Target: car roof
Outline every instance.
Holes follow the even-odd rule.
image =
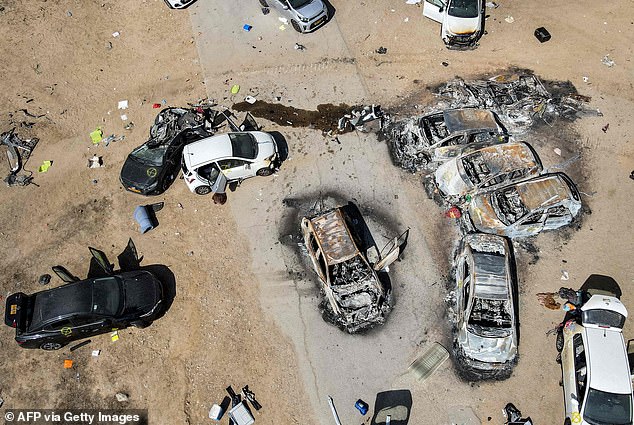
[[[565,179],[559,174],[548,175],[529,180],[516,184],[515,187],[524,205],[529,211],[533,211],[543,207],[547,207],[555,205],[563,201],[571,199],[572,194],[571,189]]]
[[[474,295],[479,298],[494,300],[503,300],[509,298],[509,286],[507,281],[506,264],[505,257],[501,255],[489,254],[477,252],[473,253],[475,281],[474,290]]]
[[[33,309],[33,315],[28,329],[36,329],[47,322],[53,319],[79,313],[91,313],[93,306],[93,294],[94,284],[96,280],[100,280],[117,279],[114,277],[105,277],[107,278],[92,279],[81,281],[71,283],[34,294]]]
[[[489,176],[493,176],[515,170],[533,168],[539,164],[535,154],[528,144],[520,142],[512,143],[499,144],[485,147],[465,155],[461,158],[463,162],[467,161],[484,169],[481,171],[484,172]]]
[[[444,110],[443,114],[446,127],[450,134],[461,131],[469,130],[498,131],[499,127],[494,115],[490,110],[470,108],[463,109]]]
[[[207,162],[221,158],[230,157],[233,155],[232,145],[228,134],[220,134],[203,139],[192,143],[185,146],[183,152],[183,157],[188,168],[197,168],[198,166]]]
[[[316,238],[329,265],[340,263],[356,256],[359,252],[346,224],[340,209],[337,208],[319,216],[310,219]]]
[[[600,391],[623,394],[632,393],[632,387],[627,354],[623,338],[622,333],[618,331],[587,327],[584,328],[586,340],[585,343],[585,348],[589,365],[589,386]]]

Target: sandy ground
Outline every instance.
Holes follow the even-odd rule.
[[[36,278],[61,263],[79,275],[86,275],[89,245],[101,248],[114,259],[132,236],[146,264],[165,264],[176,277],[176,298],[167,315],[146,330],[125,330],[115,344],[105,335],[73,353],[21,350],[12,340],[12,331],[6,327],[0,345],[1,394],[6,407],[115,407],[114,393],[122,391],[132,396],[125,407],[149,408],[151,423],[204,423],[209,407],[224,396],[224,387],[249,385],[265,408],[257,414],[257,423],[331,424],[325,396],[333,395],[344,423],[370,423],[352,407],[358,397],[372,404],[378,391],[410,389],[413,401],[410,424],[449,424],[460,407],[469,406],[484,423],[504,423],[499,411],[509,400],[540,424],[562,423],[562,402],[553,336],[545,335],[563,316],[538,304],[536,293],[556,290],[562,285],[578,287],[591,272],[609,274],[622,284],[625,306],[632,306],[632,181],[627,177],[634,166],[632,109],[634,102],[631,36],[633,2],[624,0],[602,5],[584,0],[571,7],[566,2],[500,3],[500,8],[488,11],[487,34],[475,52],[451,52],[442,47],[436,24],[422,17],[421,8],[401,1],[333,1],[335,19],[312,35],[280,30],[276,12],[263,16],[256,0],[199,1],[187,11],[172,12],[159,0],[138,3],[59,1],[0,1],[2,29],[0,80],[0,129],[4,131],[23,121],[36,123],[19,133],[42,139],[26,167],[34,171],[43,160],[54,160],[49,172],[35,175],[38,186],[0,190],[0,295],[41,290]],[[458,380],[449,361],[431,378],[421,384],[402,372],[434,340],[446,344],[450,337],[444,300],[456,228],[424,194],[418,177],[391,166],[386,146],[370,134],[353,133],[340,137],[340,146],[315,130],[267,125],[265,130],[281,132],[289,147],[289,158],[275,177],[245,181],[223,206],[213,205],[210,198],[194,196],[180,180],[165,194],[150,201],[123,191],[117,179],[128,151],[145,141],[156,102],[179,106],[207,95],[228,107],[248,95],[311,110],[321,103],[381,103],[388,109],[430,98],[426,87],[457,76],[468,77],[513,67],[528,67],[546,79],[570,80],[604,115],[580,120],[565,134],[542,132],[534,142],[546,167],[552,167],[580,152],[582,158],[568,170],[579,184],[587,210],[579,229],[540,235],[533,243],[540,250],[536,255],[517,246],[520,281],[521,358],[513,376],[505,382],[470,384]],[[402,260],[390,269],[397,301],[386,326],[362,336],[347,336],[323,322],[317,310],[318,289],[296,242],[300,211],[321,195],[357,203],[381,242],[402,228],[411,227],[410,245]],[[165,200],[158,229],[141,236],[131,216],[135,205]],[[106,134],[126,135],[122,142],[92,147],[88,134],[99,125]],[[104,157],[105,168],[88,170],[85,163],[94,153]],[[541,45],[531,33],[544,25],[554,37]],[[133,130],[124,130],[123,112],[136,124]],[[610,69],[600,62],[607,53],[617,64]],[[63,359],[75,359],[75,369],[63,370]],[[131,108],[118,112],[117,101],[127,99]],[[228,93],[232,83],[242,86],[238,96]],[[570,273],[570,281],[560,281],[562,268]],[[101,357],[91,358],[90,349],[102,349]],[[373,52],[382,45],[389,50],[385,56]],[[292,48],[297,41],[307,47],[303,52]],[[243,23],[254,25],[251,33],[241,30]],[[22,108],[43,118],[24,117]],[[628,323],[625,337],[634,335]],[[561,147],[562,158],[551,152]]]

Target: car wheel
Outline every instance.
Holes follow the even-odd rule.
[[[195,193],[199,195],[206,195],[210,193],[211,192],[211,188],[208,186],[199,186],[195,188]]]
[[[558,330],[556,336],[556,348],[558,353],[561,353],[563,349],[564,345],[564,339],[563,330]]]
[[[258,170],[257,169],[256,175],[259,176],[269,176],[274,172],[269,168],[262,168]]]
[[[291,20],[291,23],[293,27],[297,32],[302,33],[303,33],[303,31],[299,24],[295,20]]]
[[[146,328],[151,325],[150,324],[150,323],[141,320],[139,321],[134,321],[130,323],[133,326],[137,328],[142,329]]]
[[[264,7],[269,7],[269,6],[266,0],[259,0],[259,1],[263,8]]]
[[[47,343],[42,343],[40,346],[41,349],[48,351],[58,350],[63,347],[63,344],[59,343],[51,342],[45,342]]]

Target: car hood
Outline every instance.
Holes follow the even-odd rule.
[[[324,6],[321,0],[314,0],[299,8],[295,10],[300,14],[306,18],[311,19],[321,14],[323,10]]]
[[[473,34],[479,31],[480,27],[480,21],[479,17],[471,18],[464,18],[454,17],[447,14],[446,23],[446,29],[448,33],[455,35],[468,35]]]
[[[438,167],[435,173],[435,181],[440,191],[446,196],[453,196],[457,195],[461,196],[473,189],[473,186],[462,178],[458,165],[458,161],[454,159],[444,163]]]
[[[147,165],[139,161],[133,156],[129,154],[121,170],[120,179],[123,184],[126,188],[133,187],[142,191],[149,188],[157,182],[157,178],[161,174],[162,166],[155,166]]]
[[[262,160],[270,157],[277,153],[277,147],[274,138],[270,134],[263,132],[256,132],[252,133],[255,137],[258,145],[258,152],[257,159]]]
[[[505,363],[514,359],[517,353],[517,347],[515,341],[514,332],[511,332],[509,336],[496,338],[494,337],[482,337],[467,331],[466,326],[461,329],[459,336],[459,342],[466,356],[481,362],[490,363]]]
[[[125,304],[124,315],[136,313],[140,315],[151,311],[163,297],[162,284],[152,274],[146,271],[140,271],[136,272],[130,272],[120,275],[123,279],[123,283],[125,294]]]
[[[475,195],[470,203],[468,210],[470,218],[474,226],[480,231],[486,233],[494,233],[503,235],[506,229],[506,225],[499,220],[496,213],[491,204],[491,194]]]

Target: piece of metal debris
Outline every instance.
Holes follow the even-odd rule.
[[[119,392],[115,395],[117,401],[120,402],[125,402],[129,401],[129,395],[125,393]]]
[[[376,53],[381,54],[386,54],[387,52],[387,48],[386,48],[382,46],[375,50]]]
[[[51,275],[49,274],[44,274],[39,277],[38,282],[41,285],[45,285],[49,284],[51,279]]]
[[[426,379],[434,373],[442,364],[445,361],[449,358],[449,353],[439,342],[434,342],[426,351],[423,355],[416,359],[408,368],[408,372],[410,372],[415,376],[417,380],[421,381]]]
[[[608,67],[613,67],[615,64],[614,60],[613,60],[609,57],[609,53],[602,58],[601,62]]]

